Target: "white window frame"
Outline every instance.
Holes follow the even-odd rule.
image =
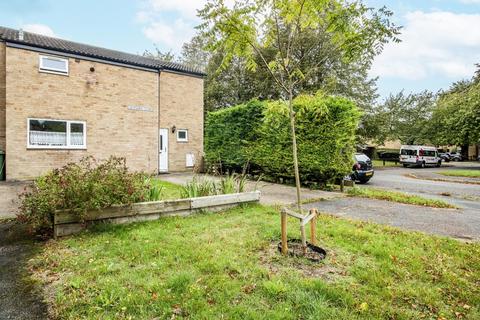
[[[186,129],[177,129],[177,142],[188,142],[188,130]],[[185,132],[185,138],[180,138],[179,135],[180,131]]]
[[[61,150],[70,149],[80,149],[87,150],[87,130],[86,121],[70,120],[51,119],[41,118],[27,118],[27,149],[63,149]],[[30,120],[47,121],[66,122],[66,146],[58,146],[36,145],[30,145]],[[71,124],[82,124],[84,130],[83,141],[83,145],[71,145],[70,128]]]
[[[56,56],[44,55],[39,55],[39,72],[51,73],[61,75],[68,75],[69,73],[69,59],[67,58],[60,57]],[[51,59],[49,60],[54,60],[66,62],[66,70],[51,68],[44,66],[43,61],[44,58]]]

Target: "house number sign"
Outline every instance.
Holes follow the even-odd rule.
[[[146,106],[140,106],[130,105],[126,108],[128,108],[128,110],[138,111],[147,112],[151,112],[153,111],[150,107]]]

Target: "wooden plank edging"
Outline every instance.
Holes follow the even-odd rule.
[[[256,202],[260,201],[260,191],[252,191],[254,192],[237,193],[193,198],[136,203],[129,205],[116,205],[105,209],[88,211],[83,221],[76,215],[68,211],[61,210],[56,212],[54,216],[54,236],[59,237],[77,233],[84,229],[86,225],[102,221],[116,223],[124,223],[157,219],[163,216],[185,216],[203,209],[217,211],[221,208],[229,208],[243,203]]]

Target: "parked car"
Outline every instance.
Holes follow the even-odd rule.
[[[442,159],[438,155],[437,148],[429,146],[409,145],[402,145],[400,151],[400,163],[402,163],[404,167],[413,166],[418,166],[423,168],[427,166],[432,165],[439,167],[441,166]]]
[[[459,153],[452,153],[451,156],[451,160],[454,161],[462,161],[464,160],[463,156]]]
[[[447,152],[443,153],[438,153],[438,155],[443,161],[448,162],[451,160],[451,154]]]
[[[350,176],[352,180],[357,181],[362,184],[367,182],[373,177],[374,173],[373,165],[371,159],[363,153],[356,153],[354,156],[354,160],[355,162],[352,168],[352,172]]]

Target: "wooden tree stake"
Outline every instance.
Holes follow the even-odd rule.
[[[301,232],[302,250],[304,255],[306,255],[307,251],[307,246],[305,230],[305,227],[302,223],[300,227]]]
[[[311,208],[311,213],[315,215],[314,216],[310,222],[310,232],[311,242],[314,246],[315,245],[317,244],[316,237],[316,229],[317,215],[317,211],[314,207],[312,210]]]
[[[288,251],[287,238],[287,212],[283,210],[282,209],[281,216],[281,235],[282,249],[281,247],[282,254],[286,255]]]

